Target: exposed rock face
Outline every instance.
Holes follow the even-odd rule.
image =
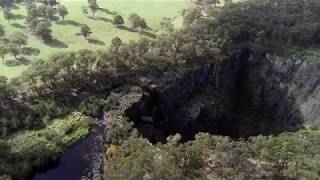
[[[127,110],[129,117],[136,122],[137,127],[143,129],[154,129],[153,134],[148,132],[146,136],[150,139],[156,141],[167,135],[179,132],[187,139],[192,138],[195,133],[202,131],[218,134],[234,136],[234,137],[276,133],[286,130],[291,130],[299,124],[303,122],[320,123],[320,62],[300,60],[288,59],[272,56],[262,59],[258,59],[250,57],[249,53],[244,53],[237,58],[204,66],[196,69],[183,76],[161,80],[157,83],[152,83],[145,89],[147,89],[140,101]]]
[[[269,112],[274,114],[277,119],[286,119],[287,122],[294,122],[300,119],[300,120],[314,123],[320,123],[320,62],[295,59],[287,59],[274,56],[268,56],[267,60],[252,62],[249,67],[249,78],[246,84],[249,90],[251,90],[252,96],[252,104],[257,107],[262,107]]]

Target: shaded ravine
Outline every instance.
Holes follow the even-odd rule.
[[[103,139],[107,123],[105,118],[104,118],[98,122],[98,124],[92,130],[91,134],[86,138],[82,140],[78,143],[69,149],[64,152],[57,161],[53,167],[49,167],[43,171],[37,172],[33,175],[32,180],[79,180],[83,177],[87,177],[89,179],[93,179],[98,180],[103,179],[102,174],[105,161],[104,154],[105,148]]]

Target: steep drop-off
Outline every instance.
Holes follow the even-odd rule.
[[[263,58],[256,58],[245,52],[239,56],[223,61],[203,66],[189,72],[182,76],[177,76],[173,78],[164,78],[153,82],[144,87],[145,91],[140,101],[136,103],[126,111],[131,120],[135,121],[137,127],[143,135],[153,141],[162,141],[168,134],[181,133],[185,139],[190,139],[198,132],[207,132],[235,137],[244,137],[261,134],[275,134],[284,131],[295,131],[303,122],[314,123],[320,123],[320,63],[315,61],[281,57],[269,55]]]

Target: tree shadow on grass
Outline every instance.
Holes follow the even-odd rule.
[[[89,38],[88,41],[89,43],[103,46],[106,44],[104,42],[94,38]]]
[[[16,59],[11,60],[7,60],[4,62],[4,66],[5,65],[9,67],[14,67],[22,65],[30,65],[31,63],[31,61],[27,58],[23,56],[21,57],[20,57]]]
[[[31,63],[31,62],[28,58],[24,57],[19,57],[17,60],[20,64],[25,65],[30,65]]]
[[[97,21],[100,20],[98,17],[94,16],[88,16],[89,19]]]
[[[114,15],[115,15],[119,13],[115,11],[111,11],[105,8],[99,8],[99,11],[103,12],[107,14]]]
[[[58,21],[60,19],[59,16],[53,16],[49,18],[51,19],[50,20],[54,21]]]
[[[10,9],[14,10],[18,10],[19,8],[20,7],[14,4],[11,4],[10,7]]]
[[[103,21],[106,22],[111,23],[112,21],[113,20],[103,17],[98,17],[98,19]]]
[[[53,40],[49,40],[45,41],[45,44],[51,47],[58,48],[68,48],[68,45],[61,41],[57,39],[51,39]]]
[[[143,31],[139,33],[141,33],[141,35],[146,36],[152,38],[156,38],[156,35],[153,33],[147,31]]]
[[[40,49],[36,48],[28,47],[24,47],[21,49],[21,53],[24,55],[25,55],[32,56],[30,55],[34,56],[38,56],[40,53]]]
[[[82,25],[82,24],[72,20],[63,20],[55,22],[60,25],[70,25],[78,27]]]
[[[11,67],[20,66],[21,65],[18,60],[6,60],[3,64],[6,66]]]
[[[131,28],[124,26],[118,26],[118,29],[123,30],[130,32],[138,32],[136,31]]]
[[[25,19],[25,16],[20,14],[10,14],[12,15],[11,19],[16,20]]]
[[[27,27],[18,23],[14,23],[10,25],[16,28],[23,29]]]
[[[146,30],[151,31],[152,29],[152,28],[148,26],[147,28],[146,26]]]

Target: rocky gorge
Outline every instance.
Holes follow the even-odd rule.
[[[252,56],[248,51],[236,57],[195,68],[184,75],[159,80],[141,84],[143,91],[141,98],[126,110],[126,114],[135,124],[142,135],[154,142],[163,141],[167,135],[178,133],[182,134],[185,140],[192,139],[197,132],[209,132],[215,134],[231,136],[235,138],[252,136],[260,134],[266,135],[275,134],[285,131],[295,131],[304,123],[320,123],[320,63],[315,60],[306,60],[295,58],[286,58],[274,55],[257,58]]]

